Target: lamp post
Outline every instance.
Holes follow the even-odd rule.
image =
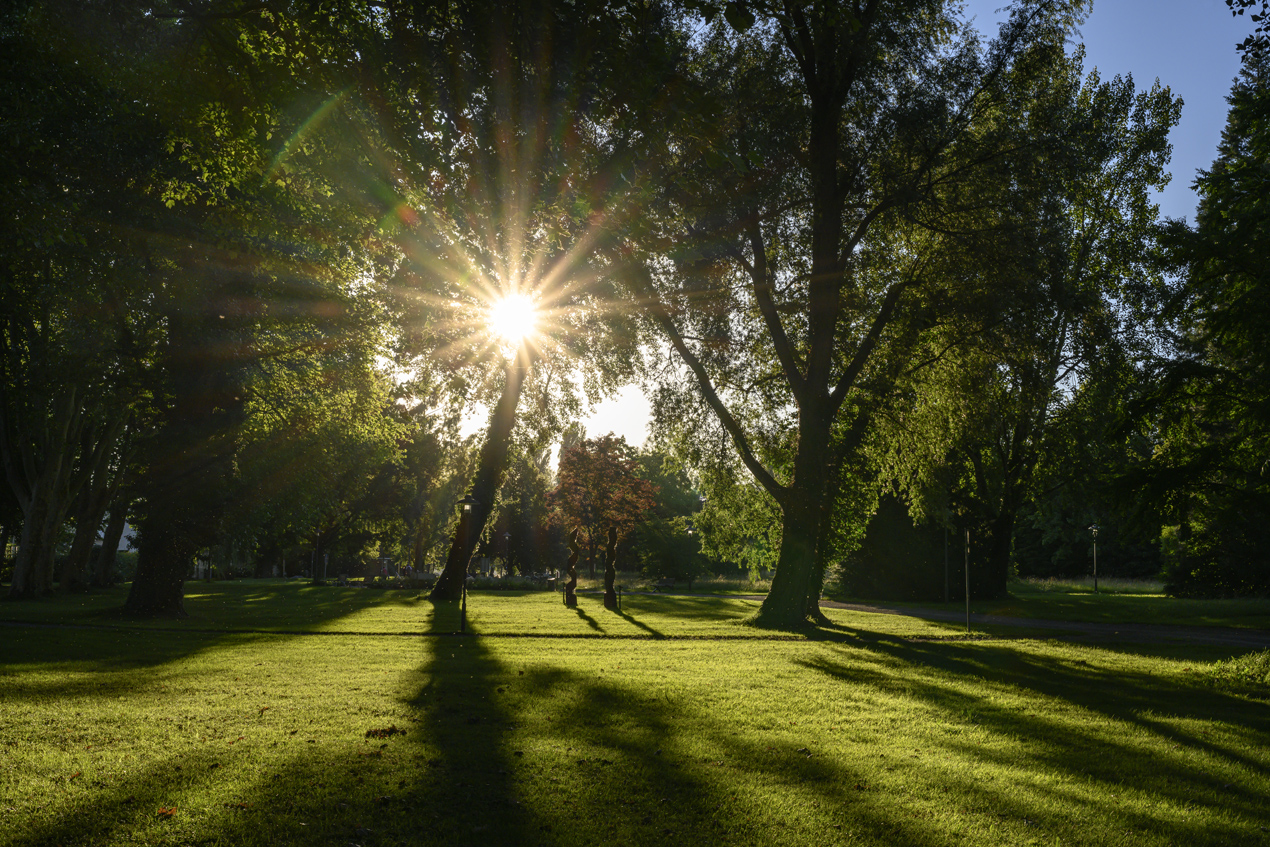
[[[1095,523],[1089,527],[1092,537],[1093,561],[1093,587],[1094,593],[1098,593],[1097,547],[1096,542],[1099,526]]]
[[[466,627],[466,608],[468,569],[470,552],[470,521],[472,508],[480,502],[470,492],[456,504],[461,508],[460,519],[460,530],[463,534],[464,540],[464,550],[469,552],[465,555],[463,565],[460,619],[460,633],[465,633]]]
[[[505,542],[504,549],[504,577],[510,576],[510,541],[512,537],[511,533],[509,531],[504,533],[503,537]]]

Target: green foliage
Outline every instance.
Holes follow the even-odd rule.
[[[1111,461],[1125,465],[1131,444],[1112,433],[1121,423],[1115,412],[1121,394],[1139,378],[1134,369],[1158,344],[1147,319],[1165,285],[1151,248],[1158,211],[1150,195],[1167,183],[1168,133],[1180,115],[1180,102],[1159,84],[1139,92],[1130,77],[1103,81],[1096,71],[1084,73],[1081,51],[1069,56],[1058,41],[1040,39],[1026,47],[1000,81],[1000,99],[978,124],[979,144],[1002,150],[961,186],[959,224],[931,241],[930,274],[943,282],[943,298],[932,304],[932,329],[872,433],[872,460],[884,483],[901,489],[915,517],[972,532],[972,594],[1003,594],[1021,533],[1030,535],[1030,558],[1064,556],[1063,535],[1100,517],[1089,491],[1101,489]]]
[[[619,540],[623,540],[638,526],[646,521],[654,505],[657,491],[652,482],[639,476],[640,462],[637,452],[626,444],[624,437],[616,437],[611,434],[592,439],[585,439],[572,447],[562,448],[557,473],[557,484],[547,498],[553,513],[552,522],[567,532],[576,527],[582,531],[578,539],[588,550],[588,562],[594,567],[598,551],[611,526],[617,530]]]
[[[1270,486],[1263,470],[1270,433],[1270,275],[1264,257],[1270,254],[1270,112],[1270,48],[1253,46],[1245,52],[1241,73],[1229,96],[1230,110],[1216,162],[1196,180],[1201,199],[1195,229],[1174,221],[1167,232],[1170,255],[1184,275],[1184,287],[1166,315],[1178,354],[1164,366],[1156,397],[1160,443],[1147,473],[1163,505],[1164,523],[1179,526],[1168,571],[1171,589],[1183,594],[1270,594],[1270,567],[1264,554],[1270,539]]]
[[[1208,668],[1208,673],[1214,684],[1223,687],[1256,691],[1263,696],[1270,695],[1270,650],[1263,650],[1216,662]]]
[[[634,535],[634,546],[641,573],[649,578],[669,578],[691,584],[697,577],[707,572],[709,563],[701,553],[700,537],[695,531],[690,534],[685,519],[654,518],[638,527]]]
[[[945,599],[945,590],[951,598],[964,597],[962,546],[955,535],[950,540],[946,528],[933,524],[915,525],[902,501],[893,495],[881,498],[877,510],[869,522],[863,541],[838,567],[831,578],[831,589],[853,598],[917,601],[937,601]],[[946,574],[945,561],[950,564]]]

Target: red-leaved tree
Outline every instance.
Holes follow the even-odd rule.
[[[597,554],[605,539],[609,525],[615,527],[620,540],[644,520],[654,505],[658,487],[638,475],[639,465],[634,451],[623,438],[610,434],[592,439],[586,439],[562,450],[559,462],[556,488],[548,496],[554,523],[566,529],[581,528],[580,540],[587,552],[588,573],[594,578]]]

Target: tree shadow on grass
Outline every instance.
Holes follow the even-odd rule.
[[[636,618],[623,609],[619,609],[613,612],[630,624],[644,631],[655,639],[664,639],[666,636],[660,631]]]
[[[636,595],[623,595],[623,609],[649,614],[663,615],[681,620],[720,622],[740,620],[754,608],[752,603],[734,598],[710,596],[690,597],[682,596]]]
[[[602,627],[597,620],[586,612],[580,607],[575,607],[574,610],[579,618],[587,624],[589,628],[598,633],[603,633],[604,631]]]
[[[166,705],[155,692],[133,693],[127,700],[151,710],[145,738],[123,737],[110,719],[100,726],[86,726],[66,712],[55,714],[57,739],[43,741],[39,759],[25,765],[43,771],[35,784],[42,794],[6,798],[21,811],[5,842],[14,845],[149,843],[158,844],[395,844],[390,835],[409,832],[412,799],[428,786],[418,751],[403,738],[412,725],[410,712],[389,715],[341,709],[339,680],[349,679],[342,671],[358,661],[358,651],[348,639],[341,639],[346,650],[317,651],[317,663],[302,670],[332,680],[315,727],[312,712],[287,703],[285,689],[272,692],[273,710],[230,700],[208,711],[200,695],[215,696],[217,673],[204,669],[198,696]],[[290,661],[315,658],[313,651],[286,654]],[[13,699],[32,699],[20,691]]]
[[[821,658],[801,663],[856,689],[865,686],[917,698],[954,725],[979,727],[999,738],[1036,740],[1022,761],[1016,753],[994,752],[959,735],[945,742],[950,753],[1056,775],[1062,784],[1101,783],[1106,797],[1116,798],[1127,789],[1169,799],[1178,808],[1204,804],[1227,819],[1233,814],[1248,820],[1264,819],[1264,800],[1246,778],[1242,786],[1230,774],[1250,774],[1263,780],[1270,776],[1266,761],[1250,754],[1270,731],[1270,714],[1253,702],[1196,687],[1188,688],[1146,673],[1097,668],[1084,661],[1032,655],[997,644],[898,643],[889,639],[876,639],[871,648],[892,660],[864,672],[855,664]],[[1150,814],[1124,810],[1119,816],[1130,830],[1163,834],[1177,843],[1236,843],[1248,837],[1248,831],[1209,822],[1205,830],[1184,821],[1167,824]],[[1022,712],[1000,702],[1014,689],[1024,689],[1054,705],[1049,711]],[[1178,727],[1194,720],[1220,720],[1237,729],[1223,745],[1203,736],[1210,731],[1199,727],[1193,732]],[[1228,769],[1226,777],[1198,770],[1197,753]],[[950,683],[938,684],[939,676],[912,672],[918,667],[939,670]],[[982,691],[968,691],[954,682],[972,682]],[[1108,720],[1123,725],[1124,729],[1108,731]],[[1148,734],[1158,739],[1154,744],[1141,743]],[[1089,714],[1073,719],[1073,708]]]
[[[1223,694],[1211,702],[1151,675],[1102,666],[1096,656],[1034,655],[1005,643],[912,642],[866,631],[816,643],[760,642],[746,647],[757,670],[729,669],[737,648],[726,642],[483,639],[479,634],[447,637],[457,626],[457,607],[439,603],[431,619],[433,636],[402,649],[403,662],[386,662],[401,708],[346,714],[351,731],[310,744],[304,724],[278,738],[271,759],[230,733],[199,749],[160,755],[111,777],[61,775],[54,789],[64,792],[13,838],[12,844],[111,843],[132,839],[154,843],[319,844],[677,844],[682,843],[940,845],[979,833],[990,843],[1115,843],[1109,825],[1151,834],[1156,844],[1257,843],[1232,824],[1199,824],[1116,807],[1110,796],[1128,790],[1151,791],[1174,810],[1227,803],[1231,817],[1264,818],[1249,788],[1264,769],[1252,754],[1236,762],[1251,775],[1219,790],[1216,774],[1197,773],[1193,751],[1227,759],[1233,744],[1212,742],[1162,720],[1176,715],[1246,723],[1249,748],[1270,729],[1256,705]],[[760,676],[797,674],[806,699],[791,697],[781,727],[755,728],[763,679],[742,693],[726,691]],[[854,724],[868,702],[892,697],[917,704],[924,758],[909,760],[910,727],[874,728]],[[349,646],[310,671],[332,677],[382,641],[335,639]],[[710,673],[674,676],[681,657],[692,655]],[[639,686],[622,675],[636,659],[645,665]],[[931,797],[959,814],[949,822],[931,811]],[[1063,710],[1088,712],[1088,725],[1061,718]],[[362,736],[372,728],[406,730],[375,739]],[[1008,702],[1018,691],[1026,695],[1026,713]],[[873,704],[871,721],[886,721],[885,706]],[[160,806],[178,808],[172,819],[156,818]],[[821,724],[825,717],[839,725],[831,736]],[[1116,830],[1120,844],[1140,843]],[[1187,740],[1180,754],[1167,742]]]

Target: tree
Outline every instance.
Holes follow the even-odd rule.
[[[680,362],[685,375],[727,433],[746,469],[780,507],[782,532],[778,571],[755,622],[787,629],[821,617],[818,606],[836,508],[859,509],[843,480],[855,474],[876,401],[889,395],[898,374],[910,361],[918,340],[946,302],[941,281],[928,274],[933,234],[959,224],[958,186],[1000,151],[974,129],[1003,94],[1000,80],[1025,45],[1065,32],[1082,4],[1050,2],[1020,4],[986,52],[940,2],[888,2],[691,4],[714,22],[696,42],[700,47],[685,75],[679,121],[657,129],[656,139],[669,139],[675,150],[649,158],[670,163],[647,217],[613,253],[613,260]],[[648,252],[665,258],[656,263],[638,260]]]
[[[553,521],[562,528],[577,527],[582,530],[582,543],[586,546],[589,574],[594,577],[597,554],[610,527],[616,528],[620,540],[645,520],[650,509],[654,506],[657,490],[651,482],[639,476],[640,464],[637,453],[621,438],[610,434],[593,439],[585,439],[576,445],[562,450],[557,471],[558,484],[547,498],[554,513]]]
[[[979,228],[945,241],[944,273],[983,276],[974,300],[962,305],[963,319],[945,323],[945,332],[931,335],[930,366],[901,381],[907,398],[882,414],[880,424],[895,440],[883,462],[885,479],[906,485],[915,516],[972,531],[972,595],[992,597],[1005,593],[1020,513],[1036,495],[1035,472],[1043,457],[1072,444],[1063,434],[1085,415],[1084,402],[1121,386],[1136,363],[1148,357],[1156,340],[1143,308],[1164,285],[1152,251],[1158,211],[1149,194],[1167,183],[1168,133],[1180,114],[1180,103],[1157,82],[1151,90],[1137,92],[1131,77],[1102,81],[1095,70],[1081,80],[1083,51],[1068,56],[1060,43],[1040,43],[1006,80],[1011,99],[993,117],[1003,137],[1017,133],[1009,149],[968,188],[979,195]]]
[[[566,375],[575,359],[588,359],[588,393],[630,377],[638,360],[633,319],[610,310],[615,287],[592,267],[598,230],[605,217],[629,202],[624,134],[611,91],[636,91],[639,67],[665,52],[660,4],[613,2],[452,3],[443,8],[405,0],[380,4],[375,14],[384,25],[360,27],[356,54],[367,57],[356,85],[371,106],[377,136],[384,140],[393,190],[399,202],[395,233],[402,253],[393,282],[401,295],[407,344],[430,366],[454,372],[456,391],[483,402],[491,411],[473,482],[469,533],[457,533],[432,598],[457,600],[468,560],[491,515],[510,455],[523,393],[541,395],[535,414],[551,417],[549,406],[575,392]],[[490,310],[502,302],[519,301],[538,315],[536,328],[525,337],[499,339],[491,332]]]
[[[148,247],[145,236],[161,203],[146,193],[171,172],[174,158],[164,153],[162,128],[146,108],[121,96],[118,76],[99,75],[96,63],[66,31],[56,3],[8,7],[0,18],[3,132],[12,143],[0,169],[0,194],[5,212],[0,220],[0,337],[0,448],[7,484],[23,512],[22,539],[10,594],[25,597],[50,591],[53,578],[53,543],[69,514],[79,523],[66,583],[77,587],[99,523],[128,457],[123,435],[145,417],[146,394],[140,384],[154,347],[155,321],[149,308]]]
[[[1230,109],[1215,163],[1196,180],[1200,201],[1194,229],[1173,221],[1167,232],[1168,244],[1185,282],[1164,316],[1173,332],[1175,356],[1162,367],[1157,391],[1145,408],[1159,410],[1151,422],[1158,430],[1160,443],[1149,466],[1149,478],[1165,502],[1166,523],[1172,525],[1163,542],[1169,564],[1169,590],[1181,594],[1249,594],[1270,591],[1270,572],[1264,556],[1270,513],[1270,486],[1266,483],[1265,458],[1270,444],[1270,280],[1265,261],[1270,249],[1270,45],[1257,40],[1245,45],[1241,70],[1229,97]]]
[[[1263,51],[1270,47],[1270,0],[1226,0],[1227,5],[1231,10],[1233,16],[1242,16],[1248,9],[1255,9],[1260,5],[1260,12],[1249,16],[1251,21],[1256,25],[1253,32],[1246,37],[1236,48],[1242,53]]]

